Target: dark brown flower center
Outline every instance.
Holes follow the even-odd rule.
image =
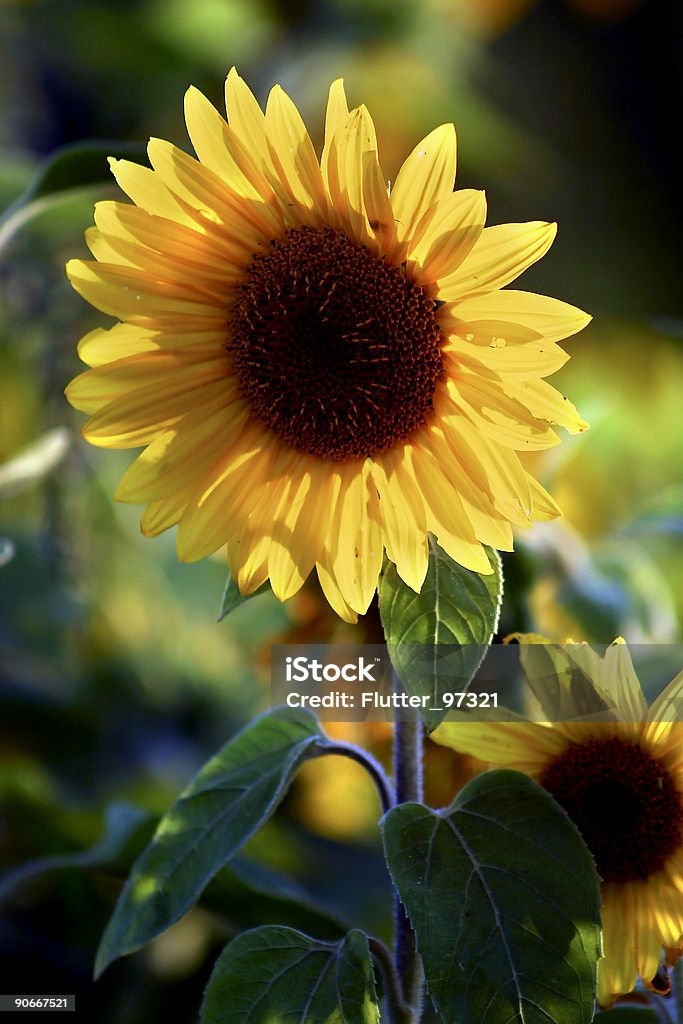
[[[398,267],[388,263],[329,227],[321,230],[308,227],[288,231],[283,240],[271,242],[269,252],[253,257],[232,309],[230,350],[238,383],[254,414],[263,420],[287,445],[327,460],[374,455],[393,446],[425,423],[433,404],[433,394],[442,369],[440,328],[434,316],[435,302]]]
[[[572,745],[558,756],[543,773],[540,782],[554,797],[577,826],[594,858],[598,872],[604,881],[623,882],[647,879],[650,875],[663,867],[667,859],[680,846],[683,815],[680,795],[669,773],[660,762],[640,746],[612,736]]]

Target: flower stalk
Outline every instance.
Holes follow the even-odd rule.
[[[378,792],[382,808],[382,813],[386,814],[396,803],[396,796],[392,785],[380,763],[369,753],[356,745],[340,741],[335,743],[327,741],[324,745],[320,743],[319,750],[320,755],[340,755],[355,761],[365,768],[375,784]]]
[[[409,721],[394,720],[394,781],[397,803],[413,801],[421,802],[423,798],[423,728],[420,718]],[[412,1021],[418,1021],[420,1016],[423,978],[421,959],[417,950],[414,932],[402,903],[395,893],[395,937],[394,960],[396,971],[400,979],[404,1003],[412,1009]]]
[[[412,1009],[403,1001],[401,980],[398,975],[395,964],[390,951],[384,943],[373,937],[369,937],[368,942],[369,948],[382,977],[384,992],[391,1024],[411,1024],[413,1017]]]

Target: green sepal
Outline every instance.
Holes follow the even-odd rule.
[[[221,606],[217,621],[220,622],[237,608],[261,594],[272,591],[268,580],[250,594],[245,595],[241,593],[237,584],[230,574],[228,574],[221,599]]]

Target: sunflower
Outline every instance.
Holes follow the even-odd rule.
[[[586,326],[588,315],[555,299],[503,288],[549,249],[556,225],[540,222],[485,227],[485,194],[470,188],[453,192],[457,144],[452,124],[436,128],[409,155],[389,192],[379,164],[374,124],[364,106],[349,111],[341,79],[331,85],[320,161],[296,107],[278,85],[272,89],[264,112],[233,68],[226,81],[227,123],[195,87],[186,93],[186,122],[198,160],[159,138],[149,141],[150,169],[122,160],[109,161],[119,185],[134,203],[99,202],[86,238],[95,261],[71,260],[66,267],[73,286],[93,305],[121,322],[83,337],[78,354],[91,367],[66,388],[70,403],[91,415],[82,433],[95,446],[145,448],[121,479],[115,498],[144,505],[142,532],[154,536],[176,525],[179,559],[194,562],[226,546],[230,572],[245,594],[269,580],[278,599],[292,597],[315,567],[326,598],[349,622],[368,608],[386,550],[405,583],[419,592],[428,566],[428,531],[453,558],[471,571],[491,572],[484,545],[511,550],[511,527],[558,516],[557,504],[523,468],[518,453],[544,449],[559,442],[550,422],[578,433],[587,427],[571,403],[543,380],[569,358],[556,343]]]
[[[601,658],[586,645],[567,644],[546,648],[556,667],[555,694],[575,677],[582,679],[584,700],[588,683],[593,690],[593,705],[611,708],[591,721],[466,723],[445,722],[431,736],[437,742],[496,765],[527,772],[549,791],[576,824],[592,854],[602,882],[603,957],[598,964],[598,999],[606,1007],[620,995],[631,991],[639,975],[645,986],[662,991],[662,946],[669,965],[683,953],[683,727],[678,719],[683,693],[682,671],[648,708],[626,644],[618,638]]]

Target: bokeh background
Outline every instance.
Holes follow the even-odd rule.
[[[261,101],[276,80],[293,96],[319,143],[328,81],[343,74],[351,103],[366,102],[377,123],[385,175],[391,179],[413,145],[439,122],[455,121],[459,139],[459,186],[487,189],[490,221],[557,219],[559,237],[546,259],[526,273],[519,286],[562,298],[594,313],[592,326],[567,344],[574,358],[553,381],[577,403],[593,428],[536,459],[535,469],[565,508],[565,519],[519,536],[516,554],[505,557],[507,584],[501,634],[523,629],[606,643],[619,633],[632,642],[679,643],[683,610],[683,380],[682,193],[676,147],[683,99],[683,7],[675,0],[300,0],[285,4],[255,0],[0,0],[0,208],[9,207],[26,189],[40,161],[66,143],[111,139],[113,156],[155,134],[186,147],[181,97],[192,82],[220,107],[225,72],[234,63]],[[220,945],[240,927],[271,921],[297,923],[322,938],[335,936],[346,921],[390,933],[390,900],[378,853],[376,796],[358,767],[334,758],[302,771],[279,817],[250,848],[251,861],[222,877],[207,903],[146,950],[91,984],[93,954],[132,854],[193,772],[236,730],[268,705],[269,643],[364,638],[363,629],[340,625],[311,586],[284,608],[265,594],[216,623],[226,569],[219,557],[194,566],[177,564],[173,535],[143,541],[135,508],[114,505],[110,496],[132,454],[89,449],[77,437],[81,419],[64,402],[63,387],[80,368],[74,351],[79,336],[105,320],[70,290],[62,270],[65,259],[87,253],[82,239],[95,199],[116,195],[104,184],[62,192],[0,248],[0,869],[26,868],[0,908],[0,991],[77,992],[80,1018],[111,1024],[194,1019],[203,984]],[[428,792],[435,805],[448,801],[468,768],[443,749],[428,751]],[[339,726],[337,732],[386,758],[390,739],[383,727]],[[64,857],[40,873],[34,860]],[[109,847],[85,854],[107,831]]]

